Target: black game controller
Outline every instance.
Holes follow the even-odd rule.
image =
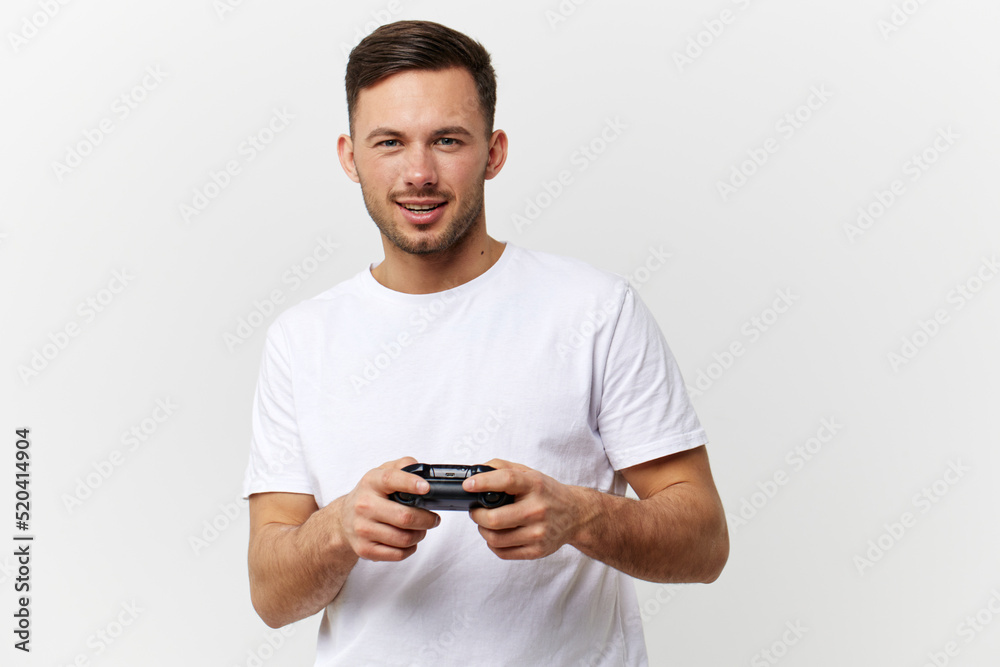
[[[390,499],[402,504],[434,511],[443,510],[467,510],[477,507],[490,509],[513,503],[516,497],[500,492],[488,492],[471,493],[464,490],[461,485],[465,479],[477,474],[494,470],[491,466],[483,465],[425,464],[417,463],[406,466],[401,470],[418,475],[429,482],[430,490],[424,495],[395,492],[389,495]]]

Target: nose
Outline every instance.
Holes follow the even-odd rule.
[[[419,189],[436,185],[437,181],[437,174],[435,160],[432,150],[423,146],[413,146],[409,152],[405,168],[404,178],[406,185]]]

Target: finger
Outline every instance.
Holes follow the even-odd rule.
[[[424,539],[427,531],[405,531],[386,524],[375,524],[367,525],[358,530],[357,534],[364,542],[383,545],[389,547],[401,549],[406,549],[414,546]]]
[[[532,470],[529,467],[519,463],[512,462],[497,458],[495,458],[485,464],[486,465],[499,470],[504,469],[509,469],[525,471]]]
[[[419,476],[402,470],[396,467],[381,467],[371,471],[368,475],[369,484],[378,494],[387,496],[394,492],[401,492],[422,495],[428,492],[430,488],[429,483]]]
[[[409,456],[391,461],[388,461],[375,468],[375,470],[400,470],[405,467],[412,464],[417,463],[417,460],[412,457]]]
[[[440,525],[440,515],[425,509],[406,506],[387,499],[384,504],[380,503],[378,512],[371,518],[375,521],[403,530],[420,530],[425,531]]]
[[[533,472],[529,469],[521,470],[514,468],[506,468],[477,474],[463,481],[463,489],[469,492],[481,492],[485,491],[504,492],[510,495],[522,495],[531,490],[533,483],[526,473]]]
[[[538,530],[531,527],[520,527],[515,529],[495,531],[479,526],[480,533],[486,542],[489,549],[500,558],[506,560],[532,560],[544,557],[553,551],[546,547]]]
[[[478,531],[486,541],[490,548],[507,548],[523,546],[525,544],[524,537],[524,533],[517,528],[502,530],[493,530],[479,525]]]
[[[365,522],[358,525],[355,532],[362,541],[403,549],[411,547],[423,540],[426,535],[426,530],[405,530],[389,524],[376,522]]]
[[[501,551],[511,553],[516,550],[529,550],[536,553],[544,552],[543,544],[537,531],[526,527],[500,531],[493,531],[480,527],[480,532],[486,541],[489,548],[499,555]]]
[[[520,527],[523,523],[520,518],[520,512],[512,504],[492,509],[477,507],[470,510],[470,516],[475,523],[484,528],[492,530],[503,530]]]
[[[382,498],[370,507],[374,510],[364,518],[360,518],[353,523],[353,531],[356,537],[364,541],[380,543],[397,548],[406,548],[415,544],[424,538],[426,531],[440,524],[440,516],[425,509],[408,507]]]
[[[500,558],[504,560],[535,560],[543,557],[547,555],[545,551],[536,545],[534,546],[524,546],[508,548],[496,548],[490,547],[491,551]]]
[[[377,543],[367,542],[357,549],[357,554],[360,558],[371,561],[382,562],[388,561],[393,562],[401,561],[415,553],[417,548],[416,545],[403,549],[392,547]]]
[[[437,526],[440,521],[439,515],[422,508],[415,507],[398,502],[390,498],[376,489],[362,487],[353,497],[353,501],[349,509],[350,516],[367,521],[383,523],[407,530],[414,529],[425,530]],[[349,519],[353,524],[355,519]]]

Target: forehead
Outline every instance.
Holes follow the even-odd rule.
[[[432,130],[445,125],[463,125],[473,133],[484,130],[485,120],[482,113],[474,80],[469,72],[462,68],[450,68],[442,70],[408,70],[391,75],[360,91],[357,99],[355,123],[357,133],[361,136],[374,127],[390,127],[400,130]]]

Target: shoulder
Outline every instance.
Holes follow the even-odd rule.
[[[341,320],[342,316],[354,308],[364,300],[362,280],[363,272],[359,272],[353,276],[312,297],[303,300],[288,307],[277,316],[268,329],[268,337],[283,336],[290,336],[298,333],[311,332],[321,329],[328,323]]]

